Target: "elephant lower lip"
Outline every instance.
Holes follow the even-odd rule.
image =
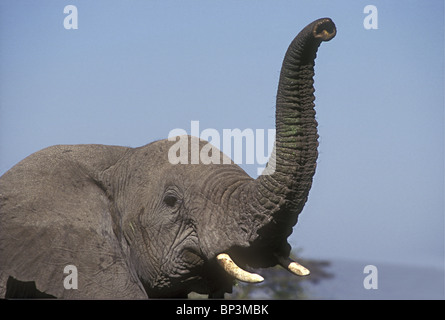
[[[204,263],[205,259],[201,253],[199,252],[194,248],[185,248],[183,251],[182,255],[184,260],[185,261],[190,264],[197,266],[201,265]]]

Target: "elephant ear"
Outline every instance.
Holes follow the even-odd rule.
[[[111,166],[126,152],[127,148],[92,145],[82,146],[56,146],[45,149],[30,156],[11,169],[0,178],[0,293],[2,297],[52,296],[60,298],[108,298],[112,297],[145,298],[146,294],[128,262],[125,244],[120,242],[113,231],[113,221],[110,209],[110,201],[95,178],[102,171]]]

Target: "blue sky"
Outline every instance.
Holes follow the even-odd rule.
[[[336,38],[320,47],[316,64],[316,106],[320,140],[318,168],[308,202],[290,239],[294,247],[303,249],[302,255],[307,257],[356,259],[372,264],[383,262],[443,266],[444,256],[444,2],[439,0],[419,1],[181,1],[108,1],[44,0],[36,1],[9,0],[0,2],[0,175],[28,155],[50,145],[94,143],[137,147],[167,137],[170,130],[181,127],[189,132],[191,120],[199,120],[201,129],[274,129],[274,108],[277,84],[283,56],[290,42],[305,25],[320,17],[331,17],[339,28]],[[366,30],[363,26],[364,6],[374,4],[378,10],[378,30]],[[75,5],[78,10],[78,30],[66,30],[63,26],[65,5]],[[242,165],[255,178],[257,166]]]

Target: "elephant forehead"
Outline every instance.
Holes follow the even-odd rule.
[[[212,197],[219,199],[226,195],[232,189],[246,182],[253,180],[250,176],[245,173],[237,164],[222,164],[218,165],[210,164],[208,165],[177,165],[165,175],[165,180],[166,185],[172,184],[182,186],[187,193],[199,193],[206,197]]]
[[[182,181],[200,185],[216,180],[220,184],[227,180],[230,185],[232,180],[247,179],[251,179],[244,170],[228,158],[225,154],[205,140],[190,136],[176,137],[177,141],[171,141],[167,139],[158,141],[152,143],[137,149],[133,160],[135,167],[144,171],[149,171],[151,177],[157,176],[163,181],[177,182]]]
[[[183,135],[153,142],[144,146],[135,149],[135,153],[138,158],[143,157],[159,164],[170,164],[193,165],[200,164],[204,165],[213,164],[233,164],[233,161],[218,148],[207,141],[193,136]]]

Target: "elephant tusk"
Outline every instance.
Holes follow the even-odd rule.
[[[248,272],[237,266],[228,254],[222,253],[217,256],[216,258],[218,262],[226,272],[238,280],[245,282],[252,283],[258,283],[264,281],[263,277],[257,274]]]
[[[290,258],[278,257],[278,260],[280,265],[294,274],[300,276],[305,276],[310,274],[310,272],[307,268],[296,262],[291,260]]]

